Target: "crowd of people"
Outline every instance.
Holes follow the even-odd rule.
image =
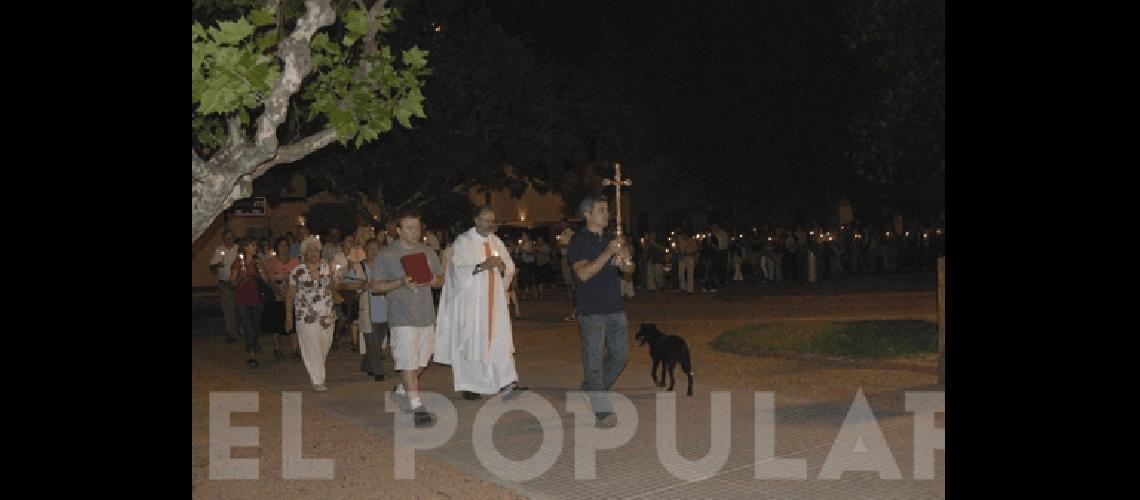
[[[893,226],[863,225],[856,223],[835,226],[751,227],[728,231],[716,224],[711,224],[702,232],[675,229],[663,236],[651,230],[634,243],[645,270],[642,276],[646,291],[672,287],[690,294],[699,288],[703,292],[715,292],[733,282],[753,281],[762,283],[807,282],[813,283],[855,275],[894,273],[928,272],[934,269],[938,256],[945,253],[945,229],[931,225],[906,226],[900,232]]]
[[[331,228],[323,239],[303,225],[279,238],[270,246],[268,241],[251,238],[239,241],[231,230],[224,231],[222,244],[215,250],[210,263],[211,271],[217,273],[219,297],[223,313],[227,342],[235,342],[244,337],[247,367],[258,370],[261,334],[272,334],[274,359],[303,362],[315,392],[327,392],[325,362],[330,350],[338,350],[343,338],[349,337],[352,351],[361,353],[361,370],[378,381],[384,381],[384,349],[388,351],[400,379],[393,392],[407,400],[408,411],[414,413],[417,425],[431,424],[430,418],[418,397],[418,376],[435,354],[443,352],[436,344],[437,305],[442,297],[446,262],[441,260],[441,231],[422,233],[422,219],[413,212],[396,217],[394,223],[377,234],[371,227],[359,227],[355,232],[342,235],[339,228]],[[428,279],[415,280],[405,257],[421,257]],[[513,393],[512,370],[500,377]],[[482,367],[455,362],[472,373],[482,373]],[[514,264],[500,288],[511,282]],[[454,249],[443,250],[444,260],[453,255]],[[465,257],[456,254],[454,264],[458,265]],[[513,354],[513,345],[508,338],[509,354]],[[505,300],[500,302],[505,315]]]
[[[614,383],[627,358],[623,297],[633,297],[637,289],[715,292],[734,282],[812,282],[863,274],[931,271],[945,247],[945,229],[931,225],[904,227],[847,224],[835,226],[755,227],[730,231],[714,223],[699,232],[675,228],[666,234],[650,230],[635,238],[615,239],[609,227],[608,202],[603,198],[586,198],[580,207],[581,225],[564,220],[546,235],[523,231],[518,238],[500,238],[492,209],[479,207],[468,230],[425,230],[417,213],[402,214],[380,230],[366,225],[344,234],[336,227],[319,236],[303,225],[274,240],[248,238],[240,241],[227,229],[209,264],[216,273],[227,343],[244,339],[247,367],[258,370],[262,334],[272,335],[273,359],[303,362],[315,391],[326,392],[325,361],[330,350],[337,350],[345,337],[362,358],[360,370],[377,381],[384,381],[385,348],[400,379],[393,392],[406,400],[418,426],[432,421],[418,396],[418,377],[433,359],[452,365],[456,389],[468,400],[500,392],[513,395],[521,389],[514,367],[510,307],[516,319],[521,315],[519,299],[539,299],[546,290],[565,287],[569,310],[566,320],[578,322],[583,344],[584,390],[603,391]],[[612,411],[604,397],[590,396],[600,425],[615,425]],[[407,258],[421,256],[422,279],[413,279]]]

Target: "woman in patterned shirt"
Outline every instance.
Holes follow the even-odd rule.
[[[316,392],[323,392],[327,390],[325,383],[325,361],[333,340],[333,328],[337,319],[333,310],[333,294],[337,285],[328,263],[321,259],[322,246],[319,239],[311,235],[301,243],[302,263],[289,274],[287,289],[285,323],[286,329],[295,326],[302,357]]]

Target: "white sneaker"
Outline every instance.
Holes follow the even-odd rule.
[[[327,387],[323,384],[315,384],[313,387],[316,392],[325,392],[327,391]]]

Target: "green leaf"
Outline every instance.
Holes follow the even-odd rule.
[[[279,33],[275,30],[266,33],[255,38],[255,46],[258,52],[263,52],[273,47],[277,44],[279,37]]]
[[[246,109],[242,108],[243,109],[239,109],[239,116],[242,125],[248,125],[250,121],[250,117]]]
[[[346,35],[342,40],[342,44],[347,47],[351,46],[355,43],[356,39],[350,35]]]
[[[280,77],[280,72],[276,66],[270,66],[267,72],[264,80],[265,88],[268,89],[272,89],[277,82]]]
[[[205,79],[199,74],[195,73],[192,79],[192,103],[196,103],[200,102],[202,94],[207,87]]]
[[[248,73],[245,76],[257,90],[264,90],[268,88],[267,80],[267,76],[271,67],[267,65],[255,65],[249,69]]]
[[[214,32],[214,37],[217,42],[221,44],[235,45],[251,35],[254,31],[254,26],[243,18],[240,18],[236,21],[222,21],[218,23],[219,30]]]
[[[327,33],[317,33],[312,39],[310,46],[319,51],[326,53],[330,56],[337,57],[341,54],[340,48],[336,44],[332,43]]]
[[[354,39],[361,38],[367,33],[369,21],[365,11],[357,9],[353,9],[348,11],[345,15],[345,21],[348,32],[346,39],[350,37]]]
[[[199,109],[199,113],[203,114],[220,113],[228,112],[229,103],[233,96],[233,92],[226,88],[210,87],[203,90],[201,97],[201,103]]]
[[[208,38],[208,34],[201,24],[195,21],[192,26],[192,32],[193,34],[192,41],[197,41],[201,39],[203,40]]]
[[[271,7],[266,7],[266,8],[255,10],[250,12],[249,19],[255,26],[259,27],[272,25],[276,25],[276,11]]]
[[[402,56],[402,60],[404,64],[416,69],[420,69],[426,67],[427,63],[426,57],[427,58],[429,51],[419,49],[418,46],[414,46],[410,49],[403,51]]]
[[[199,73],[200,68],[206,57],[207,53],[202,44],[192,44],[192,67],[195,74]]]
[[[395,110],[395,114],[398,122],[406,128],[412,128],[410,117],[413,115],[415,111],[411,105],[409,105],[407,101],[401,101]]]

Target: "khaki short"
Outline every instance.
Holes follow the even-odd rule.
[[[396,326],[390,327],[390,342],[391,352],[396,370],[412,370],[427,366],[434,350],[435,325],[426,327],[404,326]]]

